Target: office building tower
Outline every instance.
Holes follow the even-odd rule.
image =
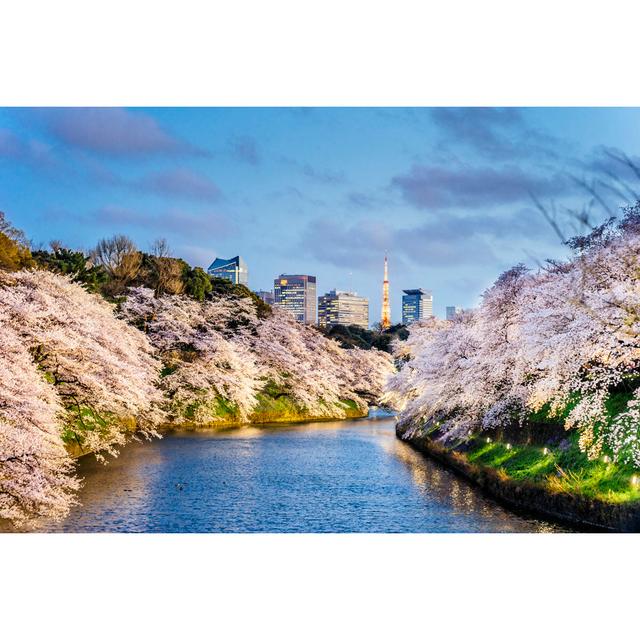
[[[407,325],[415,321],[424,319],[433,316],[433,297],[431,292],[420,288],[414,289],[403,290],[402,305],[402,320],[403,324]]]
[[[274,280],[274,302],[276,306],[283,308],[293,314],[297,321],[307,324],[316,324],[316,277],[309,275],[293,275],[283,274]]]
[[[322,327],[331,327],[337,325],[356,325],[366,329],[369,325],[369,306],[368,299],[357,295],[355,292],[349,292],[333,290],[328,293],[318,298],[318,324]]]
[[[240,255],[230,259],[216,258],[206,271],[210,274],[215,277],[227,279],[234,284],[240,284],[248,286],[248,269],[246,264]]]

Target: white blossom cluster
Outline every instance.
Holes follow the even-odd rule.
[[[222,418],[217,410],[220,399],[231,404],[240,420],[248,420],[258,403],[258,396],[268,385],[275,386],[277,393],[290,397],[302,411],[313,417],[345,417],[346,400],[351,400],[362,409],[379,397],[387,378],[394,370],[391,356],[375,350],[343,349],[336,342],[325,337],[314,328],[298,324],[290,314],[276,308],[268,318],[259,318],[251,300],[247,298],[222,298],[201,302],[180,295],[166,295],[156,298],[151,290],[141,287],[131,290],[121,309],[121,317],[143,329],[162,358],[166,371],[161,384],[167,398],[167,412],[174,423],[211,424]]]
[[[72,504],[79,482],[65,444],[73,443],[99,456],[114,455],[132,432],[147,437],[158,435],[156,430],[162,423],[210,425],[220,419],[222,402],[238,421],[249,421],[261,395],[269,388],[292,399],[301,412],[311,417],[345,417],[349,400],[361,409],[378,399],[387,380],[395,369],[390,355],[374,350],[345,349],[313,328],[300,325],[286,312],[275,310],[266,318],[259,318],[251,299],[222,297],[201,303],[182,295],[154,296],[153,290],[132,288],[117,313],[115,307],[61,275],[42,270],[0,274],[0,517],[21,525],[35,522],[40,518],[63,518]]]
[[[22,271],[0,276],[0,501],[0,516],[18,523],[41,516],[64,517],[79,483],[73,474],[74,466],[64,447],[63,439],[76,442],[89,452],[116,454],[116,446],[124,443],[132,420],[142,435],[151,436],[161,415],[156,407],[162,399],[156,385],[160,368],[146,337],[135,328],[116,318],[110,305],[65,277],[42,271]]]
[[[31,518],[64,516],[72,503],[74,490],[78,488],[78,482],[73,477],[73,464],[67,453],[59,434],[60,416],[63,412],[63,407],[53,386],[47,383],[34,365],[28,349],[10,324],[4,309],[0,309],[0,367],[2,371],[0,378],[0,517],[22,524]]]
[[[635,206],[617,226],[610,222],[574,244],[574,256],[565,262],[551,263],[534,274],[520,265],[504,273],[484,295],[479,308],[462,313],[451,322],[433,320],[412,326],[408,342],[396,344],[396,356],[407,361],[387,386],[385,398],[400,410],[399,422],[412,425],[437,425],[444,438],[463,438],[472,433],[502,425],[522,423],[529,413],[544,410],[548,417],[580,432],[580,447],[592,460],[606,451],[617,460],[640,467],[640,243],[639,207]],[[623,409],[612,412],[609,406],[613,393],[632,398]]]

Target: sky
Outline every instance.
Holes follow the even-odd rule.
[[[592,205],[594,219],[631,201],[639,188],[637,176],[616,158],[625,154],[635,161],[640,145],[640,109],[616,108],[0,108],[0,209],[14,225],[23,229],[36,247],[56,239],[73,248],[89,250],[103,237],[126,233],[145,251],[156,238],[167,238],[174,255],[205,268],[217,257],[242,256],[248,264],[250,288],[272,290],[274,278],[283,272],[316,275],[319,295],[332,289],[354,290],[370,299],[370,321],[379,321],[384,252],[388,253],[393,322],[400,321],[402,289],[421,287],[433,291],[435,314],[443,318],[446,306],[472,307],[501,272],[520,261],[535,269],[546,259],[568,255],[559,237],[534,204],[536,200],[556,214],[564,235],[573,235],[569,213]]]

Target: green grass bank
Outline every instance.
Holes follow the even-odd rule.
[[[354,401],[345,400],[342,407],[335,407],[335,415],[315,415],[304,410],[288,395],[274,394],[265,392],[257,394],[258,403],[248,421],[241,419],[233,405],[229,403],[223,398],[218,398],[215,410],[216,420],[206,424],[188,420],[195,414],[195,406],[187,409],[184,417],[179,424],[167,423],[162,430],[188,430],[207,429],[247,424],[284,423],[311,421],[350,419],[365,417],[369,411],[359,409]],[[342,409],[345,413],[344,417],[340,415]]]
[[[221,397],[217,399],[214,411],[216,419],[210,422],[204,423],[195,420],[197,405],[186,406],[179,422],[167,422],[158,429],[159,433],[180,430],[190,431],[223,428],[253,424],[282,423],[291,423],[313,421],[326,421],[361,418],[368,416],[368,409],[361,410],[353,400],[344,400],[341,407],[335,407],[334,415],[315,415],[304,410],[289,396],[268,391],[258,394],[258,403],[249,420],[243,420],[234,406]],[[83,414],[90,414],[89,410],[81,409],[74,421],[73,430],[68,429],[62,434],[65,445],[70,454],[76,458],[93,453],[92,449],[87,446],[82,435],[84,430],[100,429],[100,423],[96,421],[80,420]],[[130,417],[119,417],[111,416],[110,419],[119,421],[123,431],[133,436],[137,430],[135,420]]]
[[[562,424],[547,422],[544,415],[533,415],[526,425],[485,432],[462,441],[444,444],[438,439],[439,429],[434,425],[419,426],[399,425],[396,430],[398,437],[416,448],[457,471],[509,507],[537,514],[547,518],[564,522],[583,530],[640,531],[640,474],[630,466],[615,464],[606,453],[592,461],[578,448],[578,434],[564,429]]]

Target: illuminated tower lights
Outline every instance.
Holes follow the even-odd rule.
[[[391,317],[389,299],[388,261],[386,253],[385,255],[384,264],[384,274],[382,296],[381,326],[382,329],[388,329],[391,325]]]

